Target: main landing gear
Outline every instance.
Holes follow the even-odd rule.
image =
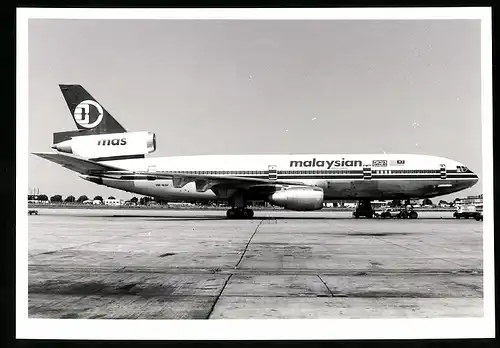
[[[232,208],[227,211],[226,215],[228,219],[240,219],[253,218],[254,214],[253,210],[246,208],[246,200],[244,196],[241,192],[237,192],[230,201]]]
[[[227,211],[226,216],[230,219],[249,218],[253,218],[254,214],[253,210],[245,208],[232,208]]]

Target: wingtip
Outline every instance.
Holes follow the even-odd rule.
[[[58,153],[50,152],[33,152],[30,154],[35,155],[41,157],[52,155],[54,155]]]
[[[43,156],[43,153],[37,152],[33,152],[30,154],[41,157]]]

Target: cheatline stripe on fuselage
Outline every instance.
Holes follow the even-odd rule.
[[[359,175],[345,174],[332,174],[328,175],[314,174],[280,175],[277,176],[277,180],[295,180],[300,179],[304,180],[325,179],[335,180],[337,179],[342,180],[351,179],[363,179],[363,174],[357,174]],[[372,174],[370,179],[365,180],[389,179],[393,180],[422,179],[429,179],[442,180],[440,174]],[[117,179],[122,180],[166,180],[164,179],[156,179],[153,175],[147,176],[125,175]],[[232,175],[224,174],[219,174],[215,171],[213,173],[208,175],[218,175],[230,177],[236,177],[262,179],[269,179],[269,175],[240,175],[236,174]],[[447,174],[446,179],[475,179],[478,177],[474,174],[462,173],[456,173],[454,174]],[[189,173],[184,172],[177,175],[181,176],[189,176]],[[174,177],[176,172],[171,172]]]

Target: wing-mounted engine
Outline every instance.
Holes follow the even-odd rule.
[[[291,187],[293,188],[283,189],[272,194],[268,198],[270,203],[283,207],[290,210],[303,211],[317,210],[322,209],[323,206],[324,194],[322,189],[318,187]]]
[[[154,133],[150,132],[130,132],[126,133],[116,133],[89,135],[75,136],[68,140],[63,141],[52,146],[55,149],[60,152],[69,153],[85,158],[104,158],[130,156],[143,156],[156,150],[156,138]]]

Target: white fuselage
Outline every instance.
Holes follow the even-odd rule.
[[[476,175],[459,162],[446,158],[423,155],[399,154],[375,154],[371,155],[341,154],[300,154],[296,155],[215,155],[150,158],[105,161],[101,163],[131,171],[182,172],[186,174],[265,178],[282,182],[300,182],[305,185],[316,186],[323,189],[325,199],[403,199],[433,197],[459,191],[473,186],[478,180]],[[138,180],[133,178],[121,179],[103,178],[102,184],[111,187],[143,195],[156,197],[171,201],[198,200],[215,200],[219,198],[212,190],[197,192],[195,183],[191,182],[180,188],[175,188],[171,179],[159,180]]]

